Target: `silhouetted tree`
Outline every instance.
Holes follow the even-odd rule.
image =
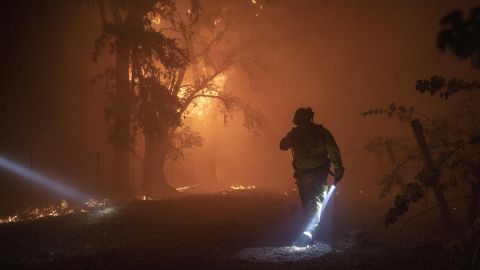
[[[471,223],[478,213],[480,193],[480,149],[479,139],[480,121],[478,108],[474,107],[475,99],[471,97],[464,101],[461,111],[451,115],[434,119],[427,119],[424,130],[429,143],[428,150],[434,158],[429,167],[425,166],[418,172],[416,178],[420,181],[407,184],[404,192],[396,197],[394,205],[387,214],[385,221],[386,225],[394,223],[398,217],[406,212],[410,203],[418,201],[424,195],[424,187],[433,186],[442,189],[456,187],[460,183],[471,185],[472,197],[468,213],[468,217]],[[437,36],[437,44],[440,50],[444,51],[448,50],[461,59],[471,59],[471,68],[480,68],[480,7],[474,7],[470,12],[469,18],[464,18],[463,13],[457,10],[446,15],[440,23],[443,28]],[[427,80],[418,80],[416,84],[416,90],[421,93],[428,93],[432,96],[438,94],[441,98],[446,99],[459,92],[466,91],[472,92],[480,89],[480,81],[470,81],[457,78],[447,79],[441,76],[436,75]],[[414,110],[392,104],[390,107],[370,110],[361,114],[365,116],[380,114],[397,117],[402,122],[408,121],[413,123]],[[387,189],[391,183],[402,171],[395,168],[383,178],[389,181],[383,181]],[[415,155],[413,151],[411,155],[407,155],[406,163],[410,160],[418,163],[418,159],[411,159]],[[443,213],[447,211],[440,201],[439,206],[444,208]]]
[[[149,15],[150,27],[155,31],[165,32],[172,36],[177,37],[188,58],[189,66],[181,66],[161,76],[156,76],[157,84],[153,87],[147,85],[140,90],[139,110],[136,116],[138,127],[143,133],[145,137],[145,152],[143,168],[142,185],[145,192],[155,195],[160,195],[176,191],[166,181],[163,169],[167,158],[175,158],[182,157],[183,149],[200,145],[202,141],[201,137],[184,124],[184,120],[189,116],[189,109],[195,106],[200,99],[208,99],[217,104],[226,121],[234,110],[240,109],[244,114],[245,126],[250,129],[255,129],[262,125],[262,117],[256,109],[242,102],[226,90],[220,81],[231,66],[239,64],[238,50],[227,35],[232,32],[233,22],[232,15],[226,7],[219,7],[215,10],[205,11],[199,1],[191,1],[188,9],[183,11],[173,8],[165,13],[165,9],[155,10]],[[154,93],[163,93],[161,98],[155,98]]]
[[[472,194],[472,198],[468,212],[468,217],[471,223],[477,217],[480,200],[480,160],[478,148],[472,148],[471,145],[478,146],[479,133],[473,132],[479,128],[478,108],[471,107],[473,101],[473,97],[471,97],[463,102],[463,113],[455,115],[457,122],[463,123],[463,126],[456,126],[457,135],[461,136],[465,134],[465,130],[470,130],[470,134],[469,138],[462,138],[457,141],[457,148],[449,156],[449,160],[457,160],[449,164],[450,168],[462,173],[463,178],[470,182]],[[464,18],[463,12],[458,9],[446,15],[440,22],[443,28],[438,34],[437,39],[437,44],[440,50],[444,51],[449,50],[460,59],[470,59],[472,69],[480,69],[480,6],[471,8],[469,18]],[[445,79],[444,77],[436,75],[427,80],[418,80],[416,86],[416,90],[421,93],[428,93],[432,96],[438,94],[440,98],[446,99],[460,92],[475,92],[480,89],[480,82],[476,80],[472,81],[466,80],[459,78]]]
[[[110,53],[115,53],[116,59],[115,68],[110,68],[100,77],[104,78],[112,100],[112,105],[106,109],[107,116],[113,123],[109,138],[114,146],[114,173],[109,189],[114,190],[114,194],[131,194],[128,182],[130,153],[133,149],[137,132],[142,132],[145,138],[145,155],[143,161],[142,187],[148,194],[163,194],[176,191],[166,181],[163,169],[167,157],[181,158],[184,148],[201,145],[202,140],[198,133],[184,125],[184,120],[188,115],[188,110],[200,99],[210,99],[216,102],[225,116],[225,122],[234,110],[239,109],[245,114],[245,126],[250,129],[257,129],[262,123],[262,118],[258,111],[249,105],[244,103],[224,89],[223,85],[218,83],[217,78],[225,73],[231,66],[240,62],[237,56],[237,49],[231,41],[225,43],[227,33],[231,31],[231,15],[226,8],[204,12],[199,0],[191,0],[188,9],[180,10],[175,0],[117,0],[113,1],[95,0],[82,0],[86,4],[99,8],[104,30],[95,43],[93,55],[96,61],[103,49],[108,48]]]
[[[469,18],[464,18],[462,11],[456,10],[446,15],[440,22],[443,28],[439,33],[437,37],[437,45],[442,51],[449,50],[461,59],[470,59],[473,68],[480,68],[480,5],[470,10]]]
[[[105,109],[107,119],[112,122],[109,138],[114,148],[114,160],[112,177],[106,189],[115,197],[127,197],[132,195],[132,190],[129,183],[129,164],[130,156],[134,142],[132,131],[132,111],[138,89],[143,82],[144,73],[153,74],[162,73],[152,63],[152,61],[161,62],[167,72],[186,65],[188,61],[185,51],[179,48],[175,39],[167,37],[163,33],[154,31],[148,27],[146,17],[148,13],[155,9],[168,11],[174,7],[174,0],[83,0],[79,2],[98,9],[102,23],[102,32],[95,42],[93,52],[94,62],[98,59],[100,53],[106,49],[108,53],[115,54],[115,67],[107,69],[103,75],[98,77],[105,79],[107,90],[112,101],[111,106]]]
[[[437,35],[437,42],[438,48],[442,51],[451,51],[454,55],[460,59],[471,59],[471,67],[476,69],[480,68],[480,7],[473,7],[470,12],[469,18],[464,18],[462,11],[456,10],[448,14],[442,19],[440,23],[443,28]],[[416,90],[422,93],[428,93],[431,95],[439,94],[440,97],[446,99],[455,94],[462,91],[475,91],[480,89],[480,81],[470,81],[458,78],[447,79],[438,75],[436,75],[427,80],[418,80],[416,84]]]
[[[416,117],[423,117],[424,121],[424,131],[429,150],[433,159],[432,168],[418,165],[424,163],[420,157],[420,149],[409,146],[403,148],[408,151],[403,153],[397,167],[393,167],[391,171],[382,178],[382,183],[388,186],[400,176],[405,179],[412,179],[405,187],[402,193],[395,198],[394,205],[388,212],[385,218],[385,225],[394,224],[397,219],[407,211],[410,203],[416,202],[423,197],[427,188],[438,188],[437,192],[447,188],[454,189],[461,185],[470,185],[472,189],[472,197],[477,199],[471,203],[468,213],[470,219],[477,214],[479,193],[478,192],[478,174],[480,155],[480,144],[478,130],[480,130],[480,112],[476,110],[474,97],[465,100],[461,110],[456,113],[443,117],[438,117],[434,119],[427,118],[411,109],[393,104],[386,108],[373,109],[363,113],[362,116],[383,115],[396,118],[402,122],[406,123],[414,121]],[[378,149],[378,143],[374,148]],[[440,208],[442,203],[438,201]],[[415,172],[412,177],[411,171]]]

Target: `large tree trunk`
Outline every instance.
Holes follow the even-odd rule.
[[[127,198],[133,196],[133,190],[130,184],[130,147],[133,140],[131,132],[131,119],[133,99],[133,94],[131,90],[130,77],[130,59],[132,47],[131,42],[132,42],[124,32],[116,36],[117,40],[115,50],[116,56],[115,71],[115,98],[113,103],[115,122],[113,129],[113,143],[114,151],[112,179],[108,186],[108,190],[111,195],[116,198]],[[125,32],[131,31],[133,27],[143,27],[144,22],[143,17],[151,7],[143,4],[134,0],[126,1],[126,13],[122,14],[119,2],[111,2],[111,10],[115,25],[120,28]]]
[[[468,220],[470,224],[473,224],[476,219],[477,220],[480,201],[480,184],[477,182],[475,182],[471,184],[471,188],[472,196],[468,210]],[[479,178],[477,181],[480,180]]]
[[[167,158],[168,148],[168,143],[163,140],[158,141],[150,135],[145,135],[145,151],[143,163],[142,186],[144,192],[152,196],[161,196],[170,195],[177,192],[176,189],[171,186],[167,183],[164,171],[164,166]]]
[[[477,166],[472,166],[473,172],[474,178],[475,176],[474,182],[472,182],[471,187],[472,196],[468,210],[468,216],[467,216],[470,223],[471,224],[475,223],[474,222],[478,217],[478,213],[480,205],[480,168]]]
[[[108,186],[107,194],[108,193],[115,198],[129,198],[133,193],[129,182],[130,168],[130,146],[131,136],[130,131],[131,109],[131,98],[129,82],[129,49],[123,40],[118,40],[116,51],[115,78],[116,93],[113,106],[115,111],[115,123],[113,127],[113,141],[114,153],[112,178]]]

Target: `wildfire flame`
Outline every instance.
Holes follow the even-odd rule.
[[[212,96],[210,97],[200,97],[195,100],[190,106],[187,113],[199,118],[205,117],[208,111],[212,109],[213,102],[212,98],[213,97],[218,96],[218,92],[211,90],[204,91],[204,95]],[[223,89],[227,80],[227,76],[225,73],[221,73],[215,77],[212,82],[220,89]],[[178,97],[182,98],[187,94],[183,92],[179,92]]]
[[[155,25],[159,25],[161,23],[161,19],[160,16],[155,16],[155,17],[151,19],[151,23]]]
[[[199,97],[195,99],[189,107],[186,113],[198,118],[204,118],[208,112],[211,108],[212,102],[212,97],[217,96],[219,91],[223,90],[227,78],[226,74],[223,72],[212,78],[214,79],[208,83],[210,83],[216,86],[214,88],[220,89],[218,91],[214,90],[202,89],[201,93],[210,97]],[[146,19],[150,20],[150,26],[156,31],[161,31],[162,20],[160,14],[149,13],[146,15]],[[178,99],[185,99],[188,95],[188,90],[180,90],[177,94]],[[185,84],[194,85],[194,79],[187,76],[184,82]],[[213,23],[215,27],[222,22],[222,16],[214,19]],[[129,81],[132,82],[132,66],[130,63],[129,70]],[[200,70],[207,71],[207,68],[205,64],[200,64]],[[192,12],[189,8],[186,13],[190,16]],[[133,79],[135,83],[138,83],[138,78]],[[251,1],[255,4],[257,3],[254,0]],[[141,73],[144,73],[143,69]],[[143,74],[144,76],[147,74]]]

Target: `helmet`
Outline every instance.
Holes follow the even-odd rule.
[[[301,108],[297,109],[294,116],[293,123],[298,126],[299,125],[305,124],[313,121],[314,112],[313,111],[310,107],[306,108]]]

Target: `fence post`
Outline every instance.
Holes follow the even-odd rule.
[[[29,151],[29,161],[30,169],[33,169],[33,148],[34,147],[30,146]]]
[[[101,183],[100,166],[100,153],[101,152],[97,151],[96,156],[96,160],[97,178],[97,191],[100,196],[101,193]]]
[[[438,180],[438,170],[434,166],[433,160],[430,151],[426,142],[425,137],[423,132],[423,128],[419,120],[417,119],[411,121],[411,125],[423,160],[424,166],[429,173],[427,181],[427,185],[432,186],[434,195],[438,204],[440,210],[446,226],[449,230],[453,229],[453,223],[451,215],[445,198],[443,190]]]

